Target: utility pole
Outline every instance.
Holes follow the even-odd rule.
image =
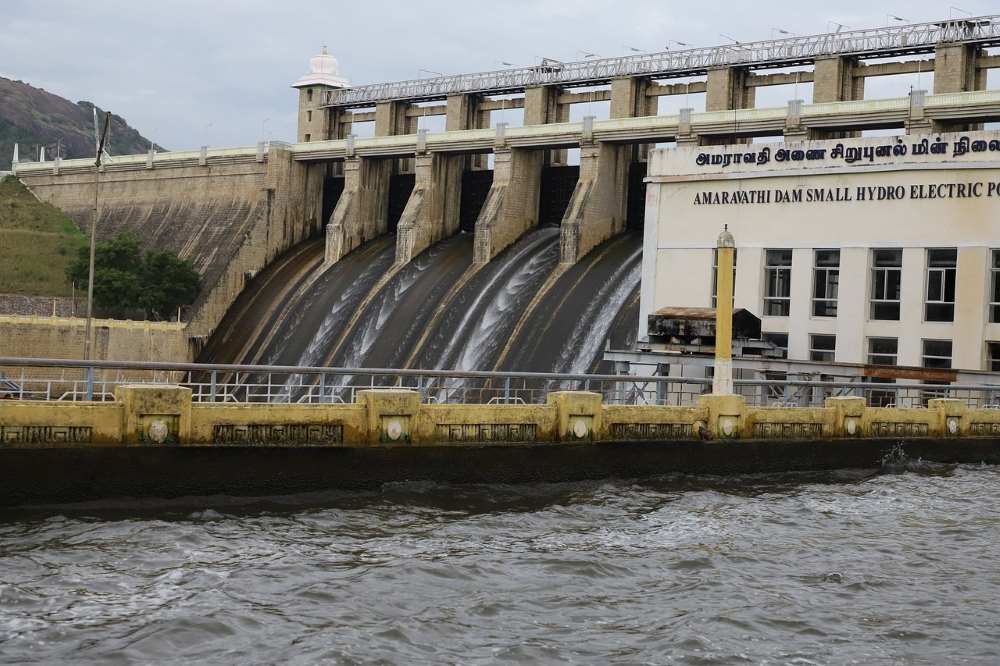
[[[94,277],[95,271],[95,260],[96,230],[99,213],[99,177],[105,143],[108,134],[111,117],[111,113],[106,111],[103,131],[96,148],[94,171],[94,201],[90,235],[87,307],[84,348],[84,360],[90,360],[91,356]]]

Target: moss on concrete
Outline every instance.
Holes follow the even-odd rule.
[[[72,287],[66,275],[66,268],[76,256],[78,248],[86,243],[85,236],[71,219],[56,207],[38,201],[16,178],[8,177],[0,180],[0,266],[0,293],[10,293],[45,296],[70,296]]]

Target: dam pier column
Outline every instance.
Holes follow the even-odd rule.
[[[753,108],[755,104],[755,89],[747,84],[752,75],[748,69],[739,67],[722,67],[709,69],[707,77],[706,111],[721,111]]]
[[[934,66],[934,95],[968,92],[987,89],[987,70],[978,67],[982,50],[978,45],[958,44],[940,44],[936,47]],[[977,131],[983,128],[983,124],[953,123],[944,123],[934,122],[933,132],[954,131]]]
[[[580,171],[579,178],[561,224],[560,263],[573,264],[599,244],[625,230],[628,208],[629,173],[633,161],[643,154],[642,147],[629,144],[617,144],[595,141],[593,135],[593,118],[585,118],[580,151]],[[647,82],[639,77],[613,80],[611,99],[611,118],[625,118],[649,115],[656,100],[645,95]]]
[[[410,168],[411,159],[357,157],[353,152],[353,135],[348,137],[348,155],[343,164],[344,188],[326,228],[325,266],[331,265],[362,244],[389,232],[389,205],[390,183],[394,174]],[[416,118],[407,117],[408,103],[392,101],[376,104],[374,132],[376,136],[393,136],[415,131]]]
[[[520,149],[499,148],[495,152],[493,183],[475,225],[474,264],[485,264],[505,248],[516,241],[526,232],[538,225],[541,172],[545,155],[543,151]]]
[[[424,140],[418,139],[417,154],[414,161],[414,186],[401,217],[397,229],[396,265],[406,264],[432,244],[457,233],[460,226],[463,174],[471,165],[470,156],[463,154],[431,153],[426,152]],[[466,94],[448,96],[446,104],[446,131],[457,131],[475,128],[480,122],[479,97]]]
[[[573,264],[602,242],[624,231],[627,211],[627,192],[629,165],[628,153],[631,146],[592,141],[581,145],[579,179],[561,224],[560,251],[560,263]]]
[[[460,223],[461,179],[465,163],[465,157],[426,153],[417,155],[415,159],[415,181],[413,190],[400,219],[397,231],[396,265],[406,264],[432,244],[457,233]]]
[[[865,91],[865,78],[856,75],[859,66],[856,59],[841,57],[830,57],[816,60],[814,67],[813,103],[821,103],[863,100]]]
[[[524,94],[524,125],[526,126],[569,122],[570,104],[560,104],[561,89],[557,86],[550,86],[527,87]],[[543,161],[554,166],[567,165],[567,149],[561,148],[548,151]]]
[[[332,214],[326,229],[325,266],[331,265],[362,244],[388,232],[388,198],[389,180],[394,167],[393,160],[350,157],[344,161],[344,189]]]
[[[856,58],[838,57],[816,59],[814,67],[813,103],[824,103],[863,100],[865,95],[865,78],[859,75],[862,66]],[[817,138],[822,139],[845,138],[860,136],[857,132],[827,131],[818,131],[812,130],[803,139]]]

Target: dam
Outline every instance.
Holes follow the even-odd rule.
[[[888,130],[915,136],[976,129],[1000,116],[1000,97],[988,88],[988,73],[1000,64],[992,49],[1000,38],[1000,20],[990,16],[777,40],[571,63],[548,60],[527,68],[354,87],[341,74],[336,59],[325,51],[312,60],[309,72],[293,84],[300,97],[297,143],[114,157],[97,175],[104,201],[98,236],[130,229],[193,260],[206,285],[184,324],[184,357],[151,357],[117,343],[121,359],[225,363],[562,372],[610,371],[604,350],[634,346],[647,327],[638,305],[649,203],[646,193],[652,149],[741,144],[763,140],[814,141]],[[39,198],[59,206],[88,228],[95,175],[86,160],[17,163],[16,174]],[[933,71],[933,89],[898,99],[866,99],[866,80]],[[812,87],[811,104],[795,99],[782,108],[754,108],[757,91],[792,84]],[[660,114],[661,100],[703,98],[704,108]],[[608,115],[571,120],[574,110],[596,106]],[[502,121],[512,109],[524,119],[521,127]]]
[[[226,476],[233,455],[261,461],[244,491],[257,492],[279,477],[303,488],[374,483],[409,478],[456,480],[583,478],[660,471],[714,472],[824,469],[875,464],[898,447],[940,462],[997,462],[1000,391],[1000,230],[995,212],[1000,190],[1000,92],[988,88],[988,73],[1000,66],[1000,17],[984,17],[713,48],[574,63],[550,61],[526,69],[351,87],[331,55],[322,52],[299,82],[299,141],[238,148],[114,157],[97,171],[85,160],[16,164],[16,174],[38,197],[61,207],[88,228],[95,186],[105,199],[96,222],[99,236],[129,229],[193,259],[205,286],[185,322],[137,331],[133,322],[97,322],[99,360],[78,361],[79,328],[61,322],[5,321],[16,349],[1,361],[0,438],[10,492],[28,498],[35,488],[84,496],[93,479],[109,485],[139,464],[141,486],[168,493],[171,480],[191,475],[193,489],[240,486]],[[933,70],[934,84],[902,98],[866,99],[865,80]],[[755,109],[758,88],[810,83],[813,99]],[[660,98],[703,94],[705,108],[659,114]],[[608,118],[572,118],[573,105],[605,104]],[[524,115],[521,127],[493,118],[510,108]]]

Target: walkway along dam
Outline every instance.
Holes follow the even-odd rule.
[[[886,462],[897,466],[916,459],[946,463],[1000,463],[1000,409],[990,408],[998,387],[950,387],[961,399],[925,399],[943,387],[922,387],[912,394],[919,407],[871,408],[862,393],[828,398],[811,408],[769,407],[740,395],[698,395],[708,388],[704,381],[610,376],[411,372],[340,370],[325,368],[89,363],[114,380],[102,381],[99,391],[111,397],[99,402],[33,399],[0,401],[0,505],[139,496],[168,497],[211,494],[258,495],[336,488],[362,488],[399,480],[493,483],[640,477],[670,472],[733,474],[854,468],[876,470]],[[314,384],[335,384],[339,372],[383,376],[376,389],[358,388],[337,399],[313,390],[311,403],[241,402],[236,395],[243,382],[223,378],[240,372],[256,375],[314,374]],[[44,371],[82,369],[84,362],[0,358],[0,366],[33,366]],[[693,397],[685,407],[635,403],[634,396],[677,391]],[[156,371],[166,384],[128,384],[128,372]],[[440,401],[440,386],[458,386],[460,378],[467,389],[454,397],[462,402]]]

